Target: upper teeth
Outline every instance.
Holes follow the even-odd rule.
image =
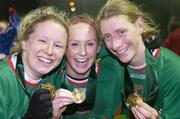
[[[77,59],[75,60],[82,63],[87,61],[87,59]]]
[[[39,59],[46,63],[51,63],[51,60],[41,57]]]
[[[127,51],[128,49],[129,48],[124,48],[124,49],[119,51],[120,55],[121,54]]]

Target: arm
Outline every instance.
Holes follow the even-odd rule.
[[[107,56],[108,57],[104,57],[100,62],[100,74],[98,75],[96,93],[96,100],[95,105],[93,109],[93,113],[96,115],[100,115],[102,119],[103,118],[108,117],[106,118],[111,118],[115,115],[116,111],[117,113],[121,113],[121,111],[117,112],[121,104],[121,91],[123,88],[123,86],[121,82],[122,81],[124,80],[124,69],[113,57]]]
[[[0,101],[0,112],[1,118],[8,119],[8,110],[7,103],[8,99],[7,101],[7,95],[6,97],[7,91],[5,94],[2,81],[2,79],[0,76],[0,98],[1,96]]]
[[[52,117],[52,108],[51,95],[49,90],[44,89],[40,89],[40,90],[35,91],[31,97],[30,99],[28,111],[27,112],[23,118],[24,119],[51,119]]]
[[[140,100],[138,102],[137,100],[137,105],[136,106],[131,108],[132,111],[136,119],[158,119],[158,112],[153,108],[147,104]]]
[[[156,115],[158,110],[158,119],[175,119],[180,118],[180,114],[176,112],[179,108],[180,104],[179,97],[180,99],[180,80],[179,82],[180,76],[180,72],[179,74],[180,68],[180,61],[179,57],[169,51],[169,50],[161,48],[161,52],[157,60],[157,65],[156,69],[158,72],[158,85],[159,87],[158,92],[158,96],[155,103],[154,108],[151,107],[144,103],[140,102],[139,101],[138,106],[133,109],[133,112],[135,115],[136,116],[138,112],[139,112],[144,115],[151,115],[150,118],[155,118]],[[144,118],[148,118],[146,117],[144,116]],[[149,114],[144,114],[147,113]]]

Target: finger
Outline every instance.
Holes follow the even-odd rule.
[[[60,98],[53,100],[53,103],[56,104],[65,102],[69,102],[70,104],[73,103],[73,100],[68,98]]]
[[[135,106],[133,109],[133,114],[136,115],[136,119],[146,119],[146,118]]]
[[[62,114],[67,108],[67,106],[65,106],[61,108],[60,111]]]
[[[72,92],[68,90],[64,89],[60,88],[62,89],[58,89],[56,92],[56,97],[62,97],[73,98]]]
[[[61,88],[56,91],[57,92],[63,92],[68,94],[72,94],[72,92],[66,89]]]
[[[136,119],[138,119],[138,117],[135,111],[134,107],[131,108],[133,114]]]
[[[147,104],[142,101],[137,101],[137,105],[140,107],[141,107],[146,110],[151,114],[146,116],[150,117],[148,118],[152,117],[156,117],[155,118],[158,116],[158,112],[153,108]]]
[[[147,110],[142,107],[141,107],[137,105],[136,105],[135,109],[140,113],[142,113],[140,114],[144,116],[144,117],[149,119],[151,117],[151,113]]]
[[[66,106],[73,103],[73,102],[68,100],[66,101],[62,100],[64,101],[60,100],[62,101],[59,100],[57,101],[53,101],[53,108],[56,110],[58,110],[65,106]]]
[[[60,104],[53,105],[53,109],[57,111],[58,111],[65,106],[69,105],[69,103],[68,102],[64,102],[62,103],[58,103]]]
[[[66,101],[64,102],[68,102],[73,103],[74,101],[72,97],[66,96],[65,97],[61,95],[57,95],[57,97],[56,95],[53,101],[55,103],[60,103]]]

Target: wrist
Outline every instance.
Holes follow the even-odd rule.
[[[58,116],[55,117],[54,115],[52,119],[63,119],[62,113],[61,115],[57,117]]]
[[[62,114],[61,114],[59,119],[63,119],[63,118]]]

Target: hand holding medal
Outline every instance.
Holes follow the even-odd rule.
[[[45,83],[47,84],[41,84],[41,89],[46,89],[50,91],[51,97],[53,100],[55,97],[55,89],[54,85],[50,83]]]
[[[130,94],[127,98],[127,101],[130,107],[135,107],[137,103],[138,100],[143,100],[141,95],[140,95],[136,93],[134,93]]]

